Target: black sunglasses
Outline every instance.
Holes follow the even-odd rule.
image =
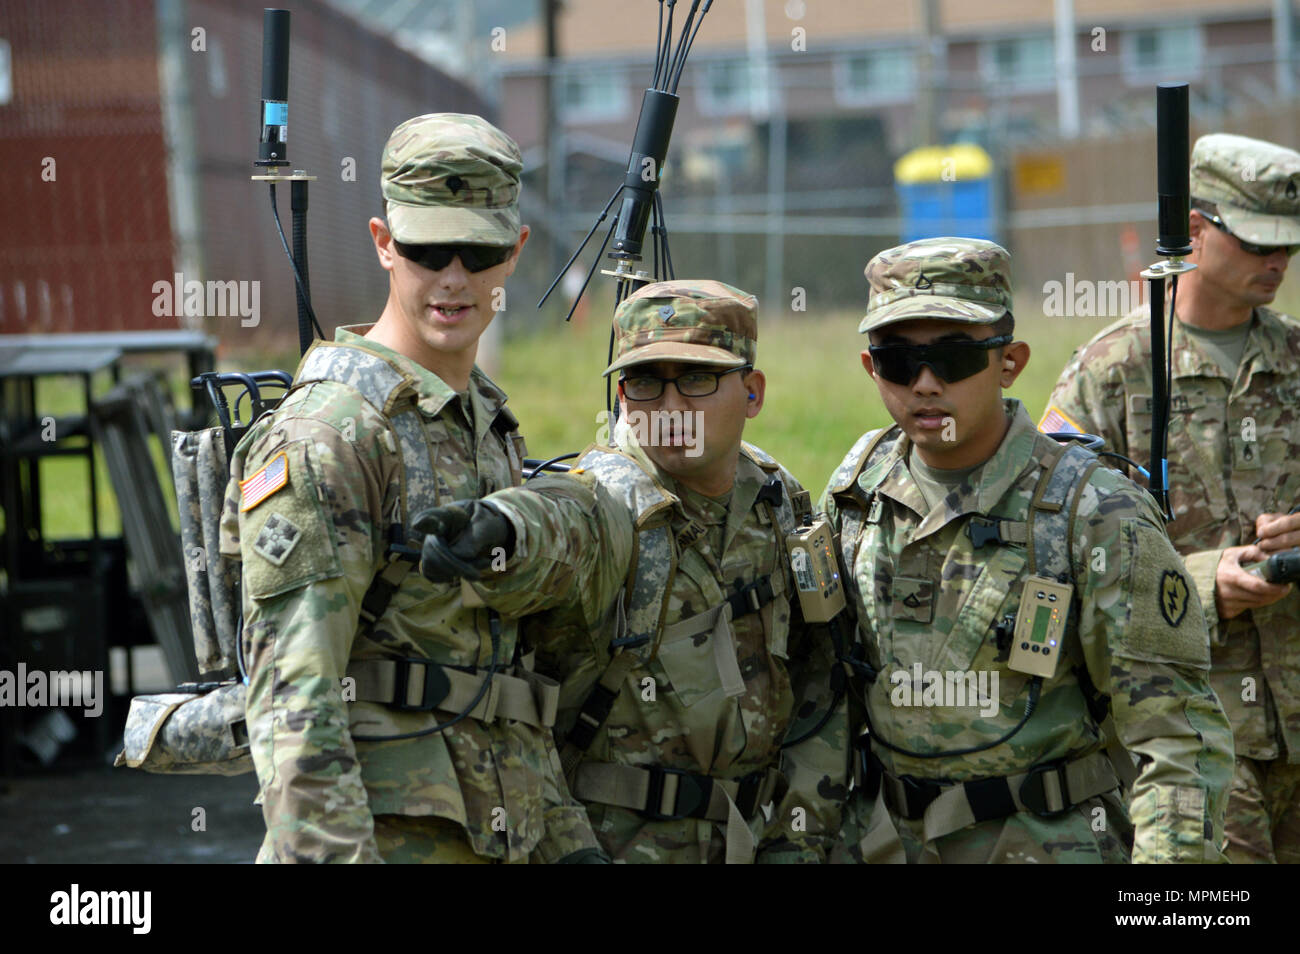
[[[922,366],[928,366],[939,378],[951,384],[977,374],[989,366],[986,351],[1012,343],[1013,335],[1007,334],[980,341],[968,340],[944,341],[928,345],[890,345],[872,346],[868,349],[877,372],[887,381],[901,385],[909,385],[918,377]]]
[[[1269,246],[1250,243],[1231,232],[1227,225],[1217,216],[1201,210],[1196,210],[1206,219],[1222,231],[1235,239],[1243,251],[1258,256],[1268,256],[1279,250],[1285,251],[1288,257],[1294,257],[1300,250],[1300,244]]]
[[[467,271],[477,273],[505,262],[514,251],[514,246],[493,246],[466,244],[432,244],[428,245],[399,243],[394,238],[394,244],[401,256],[433,271],[440,271],[449,266],[453,258],[458,257]]]

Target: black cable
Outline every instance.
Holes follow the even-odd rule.
[[[1116,452],[1110,451],[1097,451],[1099,457],[1114,457],[1126,463],[1142,476],[1149,481],[1150,477],[1149,471],[1130,458]]]
[[[621,184],[612,196],[581,243],[557,275],[539,302],[537,307],[541,308],[554,289],[578,257],[607,215],[610,208],[625,186]]]
[[[690,53],[696,36],[703,21],[704,17],[708,12],[712,4],[713,0],[707,0],[704,5],[703,9],[683,53],[675,75],[671,81],[671,92],[676,92],[686,60]]]
[[[531,469],[531,471],[524,479],[529,480],[541,473],[550,465],[562,461],[578,457],[582,453],[580,452],[572,452],[556,456],[546,460]]]
[[[1172,340],[1176,318],[1176,300],[1179,276],[1176,272],[1171,279],[1170,308],[1166,341],[1166,374],[1165,395],[1166,409],[1164,413],[1165,423],[1161,459],[1165,462],[1163,473],[1167,475],[1168,445],[1168,436],[1170,428],[1170,409],[1172,401]],[[1169,510],[1169,516],[1172,516],[1172,502],[1169,498],[1170,489],[1166,478],[1165,483],[1166,498]]]
[[[680,75],[680,65],[684,57],[684,53],[695,16],[700,4],[700,0],[693,0],[688,16],[684,23],[670,67],[667,80],[670,85],[669,90],[675,92],[675,84],[673,78]]]
[[[619,218],[616,214],[613,220],[605,238],[584,280],[580,290],[573,303],[565,320],[567,322],[571,319],[577,308],[578,304],[586,290],[603,256],[609,241],[617,226]]]
[[[1029,694],[1023,716],[1017,724],[999,739],[983,745],[954,750],[929,753],[918,753],[889,743],[880,736],[871,721],[869,706],[864,693],[862,700],[863,708],[868,730],[868,736],[872,743],[879,742],[884,748],[910,757],[924,759],[945,758],[971,754],[993,748],[1006,742],[1021,730],[1035,710],[1043,683],[1043,677],[1036,676],[1031,679]]]
[[[660,76],[659,72],[663,41],[662,33],[663,21],[663,6],[664,0],[659,0],[658,19],[656,34],[657,39],[655,55],[655,69],[651,83],[651,88],[657,88],[660,80]]]
[[[662,207],[662,201],[660,193],[656,191],[654,195],[654,201],[659,210],[659,216],[661,227],[661,241],[666,269],[665,273],[668,280],[675,280],[675,272],[672,263],[668,240],[668,235],[666,225],[666,219]]]
[[[662,81],[665,85],[669,79],[668,70],[668,55],[672,47],[672,23],[675,4],[677,0],[666,0],[668,9],[667,27],[664,35],[665,39],[663,54],[663,71],[659,74]],[[655,88],[661,88],[659,85]]]
[[[316,333],[321,339],[326,338],[318,323],[310,302],[310,299],[285,235],[278,212],[275,193],[275,183],[269,183],[271,206],[278,234],[284,250],[290,262],[298,291],[301,296]]]

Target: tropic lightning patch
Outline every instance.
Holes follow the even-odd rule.
[[[271,515],[253,543],[253,549],[276,566],[282,566],[302,536],[302,531],[284,515],[276,513]]]
[[[1188,587],[1183,575],[1175,571],[1164,571],[1161,578],[1160,595],[1160,611],[1167,623],[1172,627],[1177,627],[1181,622],[1188,609]]]
[[[245,512],[255,507],[270,496],[288,484],[288,468],[286,452],[280,452],[259,470],[247,478],[240,481],[241,499],[240,512]]]

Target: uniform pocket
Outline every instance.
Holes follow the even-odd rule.
[[[315,581],[341,576],[342,570],[330,519],[326,514],[318,493],[320,471],[311,440],[298,440],[285,445],[270,458],[264,472],[283,454],[287,467],[287,481],[284,486],[271,492],[252,508],[240,514],[240,537],[242,544],[244,582],[253,599],[270,598]]]
[[[691,636],[685,636],[661,643],[655,660],[664,671],[672,688],[684,706],[691,707],[715,691],[721,691],[721,680],[714,657],[713,639],[725,636],[725,630],[716,636],[711,628]]]

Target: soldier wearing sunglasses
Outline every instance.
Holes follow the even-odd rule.
[[[871,302],[859,330],[871,338],[861,358],[895,424],[860,438],[831,479],[822,501],[839,535],[845,587],[857,634],[850,693],[856,778],[844,817],[844,851],[856,862],[953,863],[1178,861],[1217,860],[1231,764],[1231,733],[1208,682],[1208,643],[1201,608],[1149,496],[1077,445],[1068,449],[1038,432],[1021,403],[1002,396],[1030,360],[1030,346],[1014,339],[1009,255],[994,242],[940,237],[889,249],[866,265]]]
[[[564,786],[544,705],[531,705],[535,681],[521,660],[516,623],[493,618],[454,586],[434,584],[413,570],[417,554],[405,532],[409,513],[440,502],[477,497],[520,482],[525,447],[504,395],[475,364],[479,338],[494,316],[494,292],[510,276],[530,230],[518,220],[520,153],[513,140],[477,115],[428,114],[397,126],[383,150],[381,184],[387,215],[368,222],[379,264],[388,273],[389,293],[376,323],[337,328],[335,341],[317,341],[301,360],[292,388],[276,409],[256,422],[235,451],[223,525],[223,552],[242,561],[245,654],[248,673],[246,716],[267,831],[259,862],[457,862],[598,861],[601,857],[586,814]],[[495,712],[473,702],[490,688]]]
[[[721,282],[677,280],[646,285],[620,304],[615,316],[619,352],[605,374],[619,373],[619,420],[608,445],[588,448],[570,475],[538,478],[470,505],[451,505],[417,516],[415,527],[426,536],[421,570],[433,580],[468,578],[487,604],[510,614],[539,613],[528,628],[538,641],[538,667],[563,683],[556,731],[573,793],[587,805],[600,842],[613,859],[630,863],[759,863],[822,862],[838,830],[846,761],[843,706],[832,703],[830,639],[803,623],[784,540],[808,509],[808,495],[779,463],[742,439],[744,426],[764,408],[765,376],[756,369],[757,300]],[[492,568],[494,550],[509,558]]]
[[[1214,686],[1234,726],[1237,760],[1227,816],[1228,856],[1234,862],[1300,862],[1300,598],[1293,585],[1271,584],[1242,567],[1300,543],[1300,514],[1290,513],[1300,501],[1300,324],[1270,307],[1300,245],[1300,154],[1288,148],[1232,134],[1201,136],[1192,150],[1190,227],[1195,270],[1180,277],[1171,339],[1171,411],[1168,435],[1168,481],[1174,518],[1167,528],[1206,610],[1211,634]],[[1108,447],[1148,467],[1152,413],[1149,314],[1145,306],[1081,346],[1059,377],[1044,423],[1049,430],[1077,429],[1104,437]]]

